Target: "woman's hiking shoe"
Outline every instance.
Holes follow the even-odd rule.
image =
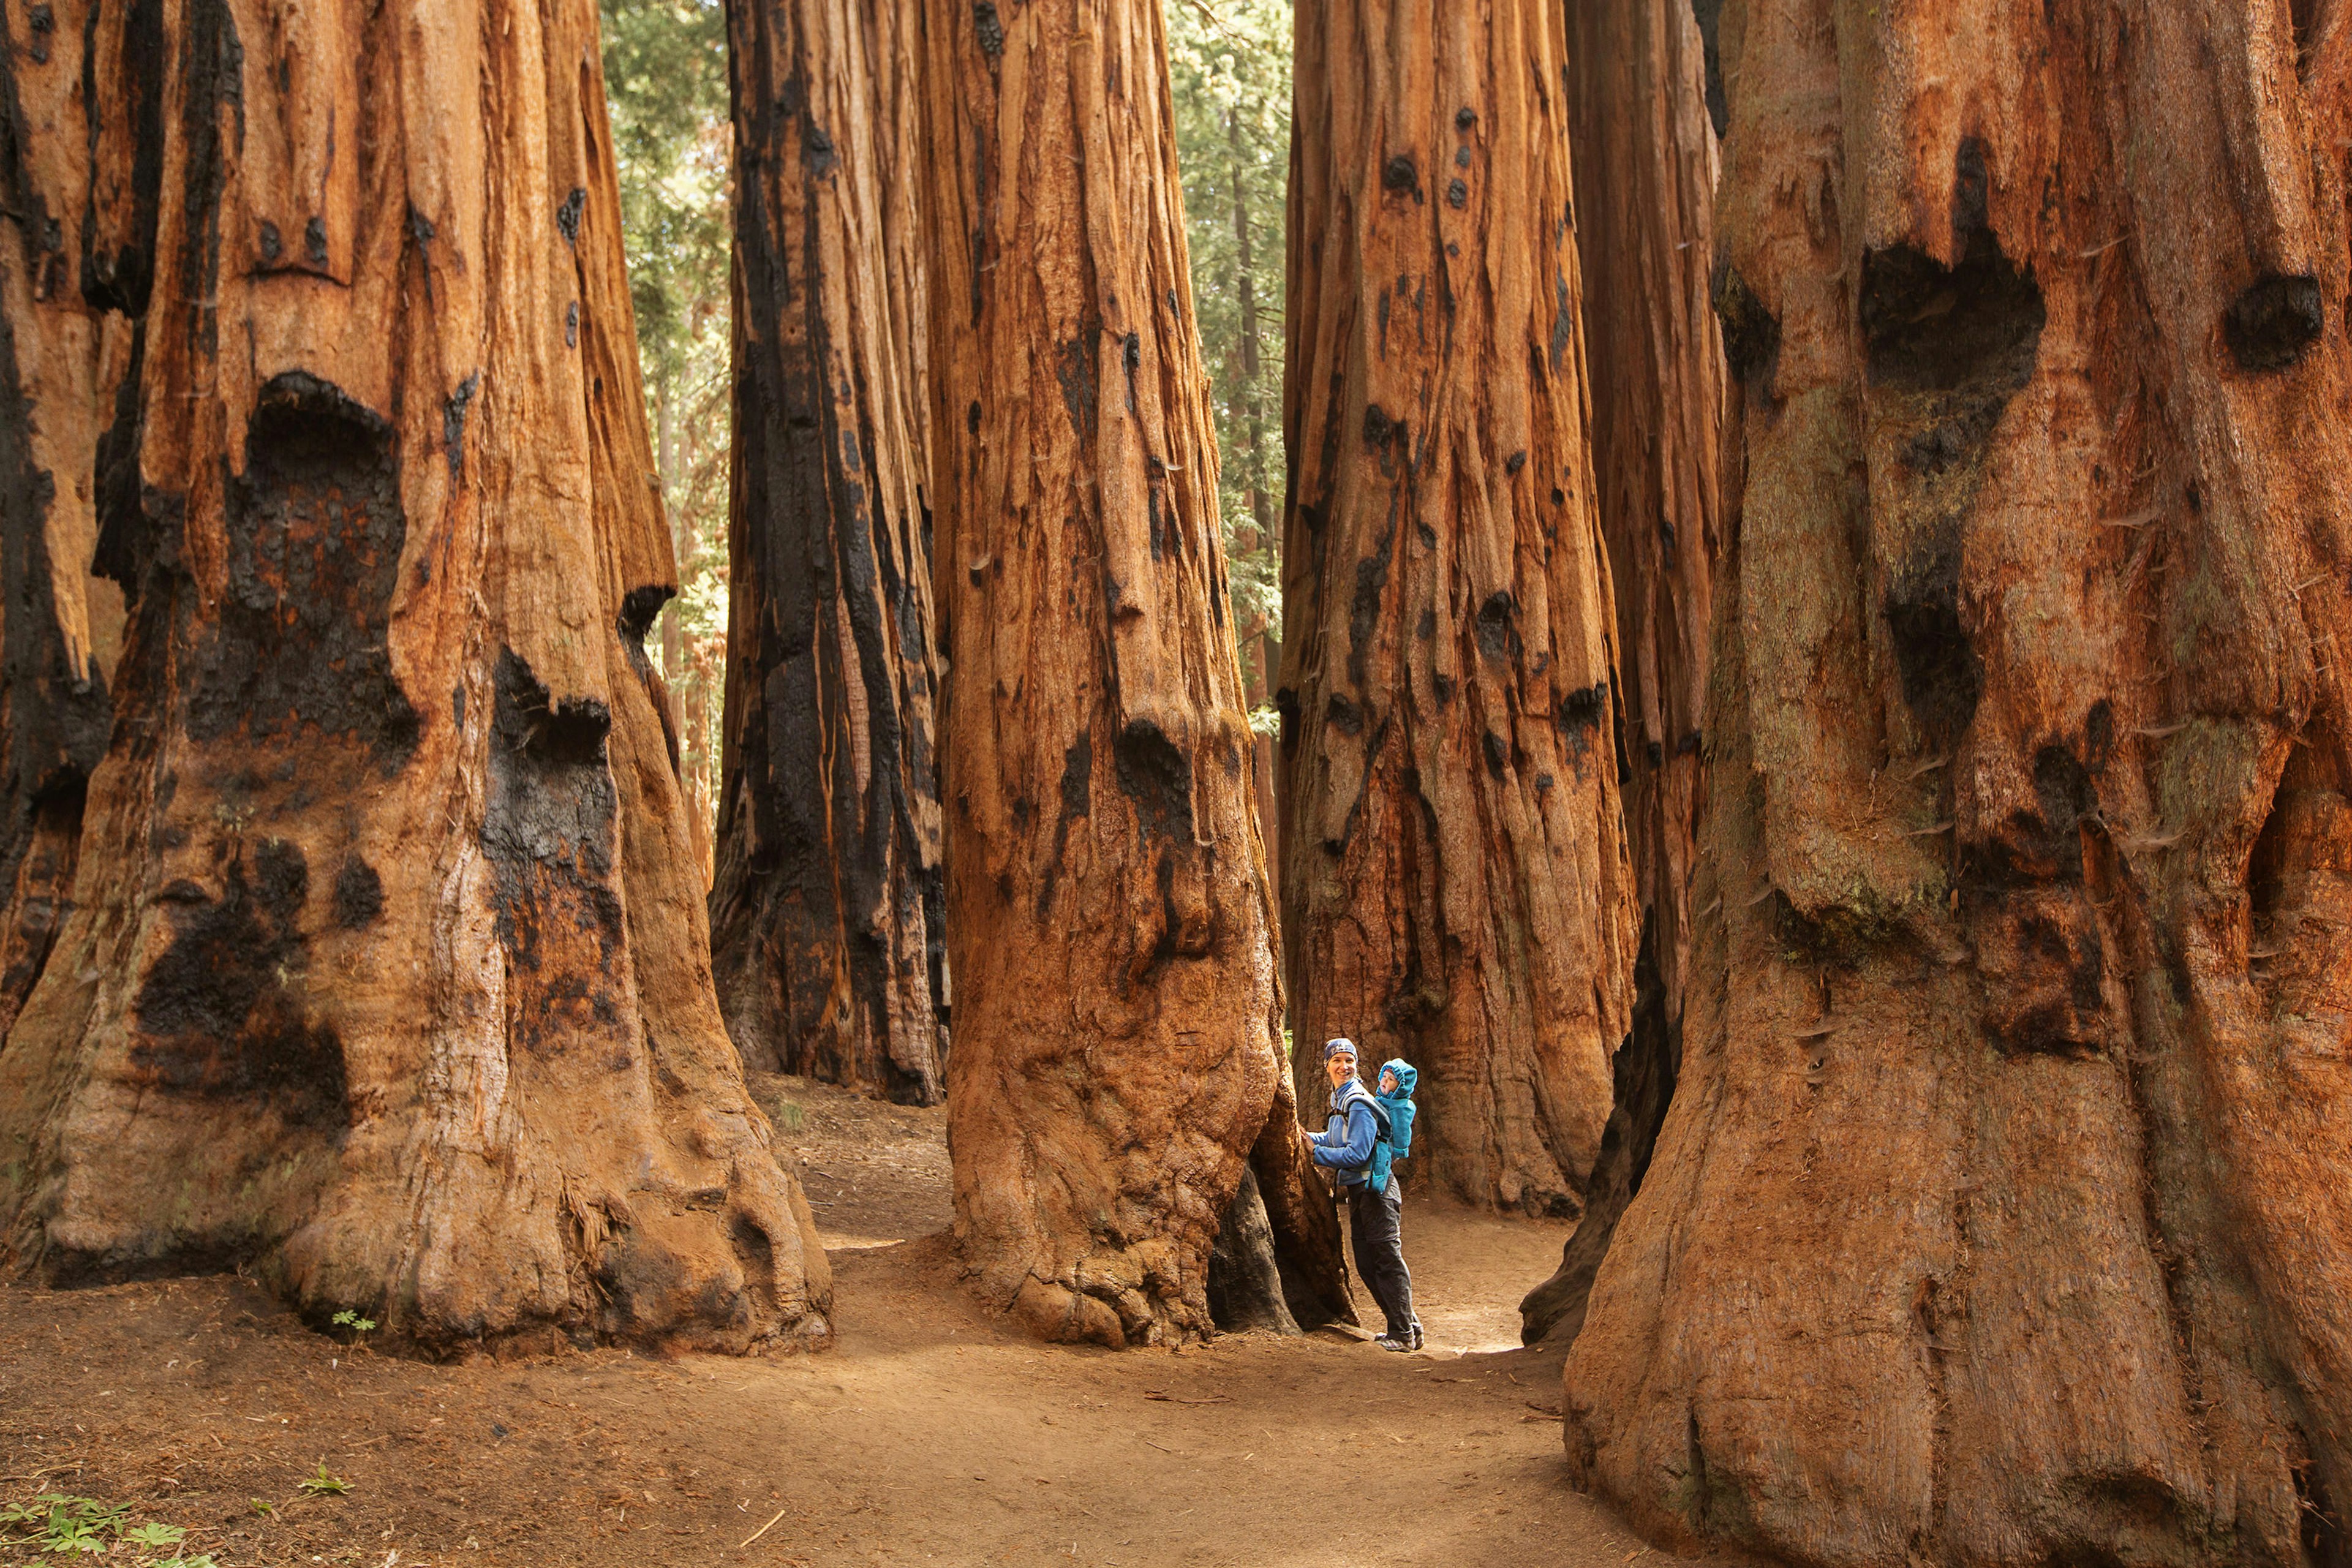
[[[1412,1337],[1399,1338],[1383,1334],[1372,1342],[1378,1348],[1393,1352],[1409,1352],[1417,1348]]]
[[[1410,1350],[1417,1352],[1423,1348],[1423,1331],[1422,1325],[1417,1322],[1412,1327]]]

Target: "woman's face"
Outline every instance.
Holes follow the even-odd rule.
[[[1355,1074],[1355,1058],[1353,1054],[1343,1050],[1327,1058],[1327,1075],[1335,1089],[1342,1085]]]

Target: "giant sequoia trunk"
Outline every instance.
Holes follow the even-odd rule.
[[[1570,1465],[1657,1532],[1731,1538],[1790,1563],[2341,1563],[2352,1467],[2352,1095],[2341,994],[2351,924],[2352,349],[2347,346],[2347,8],[2011,0],[1968,8],[1802,3],[1726,10],[1723,77],[1731,92],[1717,300],[1747,407],[1747,489],[1726,574],[1711,713],[1718,782],[1702,869],[1685,1074],[1647,1181],[1602,1268],[1565,1376]]]
[[[1635,921],[1620,812],[1610,587],[1589,460],[1559,11],[1540,0],[1508,0],[1467,13],[1421,0],[1301,0],[1297,15],[1285,409],[1291,477],[1286,527],[1282,831],[1285,951],[1302,1095],[1323,1100],[1318,1043],[1352,1036],[1368,1064],[1399,1054],[1421,1066],[1426,1169],[1464,1197],[1539,1212],[1575,1213],[1611,1107],[1611,1054],[1626,1032]]]
[[[1595,1268],[1645,1171],[1678,1073],[1693,907],[1690,896],[1706,774],[1701,728],[1715,568],[1724,531],[1721,457],[1728,383],[1708,289],[1717,145],[1707,116],[1703,41],[1687,0],[1598,0],[1570,5],[1569,83],[1599,507],[1614,582],[1625,731],[1624,813],[1643,933],[1631,1028],[1613,1060],[1615,1096],[1582,1215],[1557,1274],[1522,1304],[1524,1338],[1574,1338]]]
[[[1034,0],[1019,6],[927,3],[933,405],[940,528],[936,563],[949,662],[943,757],[956,1039],[949,1071],[957,1238],[981,1292],[1045,1336],[1126,1344],[1209,1331],[1209,1254],[1251,1166],[1278,1247],[1306,1265],[1288,1293],[1294,1312],[1318,1321],[1340,1310],[1329,1202],[1316,1200],[1278,1046],[1280,1004],[1218,527],[1215,457],[1190,291],[1159,7],[1129,0]]]
[[[104,751],[109,728],[107,682],[120,637],[121,593],[89,572],[98,530],[93,478],[110,447],[101,440],[114,416],[114,396],[134,350],[131,322],[105,307],[110,293],[144,281],[94,279],[87,300],[73,222],[89,200],[89,143],[81,109],[87,5],[68,3],[47,14],[45,27],[0,17],[0,112],[6,120],[0,143],[0,1039],[44,968],[71,894],[89,778]],[[134,121],[160,112],[160,104],[147,100],[121,108]]]
[[[187,3],[113,7],[9,41],[19,110],[47,73],[79,74],[86,97],[10,116],[17,216],[46,206],[47,243],[77,235],[85,299],[135,322],[135,352],[100,449],[98,565],[131,596],[105,756],[89,778],[71,914],[0,1052],[0,1220],[9,1262],[58,1281],[250,1263],[314,1314],[355,1306],[427,1347],[602,1336],[735,1348],[825,1332],[828,1278],[805,1206],[740,1083],[704,968],[702,912],[660,690],[639,639],[674,581],[647,451],[591,5]],[[12,541],[43,526],[21,503],[90,484],[86,447],[59,440],[32,452],[5,504]],[[79,385],[26,375],[20,356],[0,423],[21,458],[30,431],[76,428]],[[86,543],[49,528],[51,605],[66,603]],[[5,321],[19,351],[50,324],[14,293]]]
[[[733,0],[729,10],[735,148],[734,431],[726,747],[712,916],[714,969],[730,1026],[746,1061],[931,1103],[941,1094],[940,835],[932,738],[931,597],[921,353],[922,271],[913,165],[918,148],[911,10],[898,2],[852,6],[838,0]]]

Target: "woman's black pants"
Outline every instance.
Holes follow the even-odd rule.
[[[1386,1316],[1386,1332],[1391,1338],[1408,1339],[1417,1321],[1412,1310],[1411,1277],[1401,1250],[1401,1189],[1392,1177],[1382,1193],[1372,1193],[1369,1182],[1347,1187],[1352,1250],[1358,1272]]]

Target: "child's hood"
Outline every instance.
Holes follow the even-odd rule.
[[[1381,1071],[1385,1074],[1393,1073],[1398,1082],[1398,1095],[1408,1099],[1413,1094],[1417,1081],[1417,1070],[1401,1058],[1391,1058],[1382,1064]]]

